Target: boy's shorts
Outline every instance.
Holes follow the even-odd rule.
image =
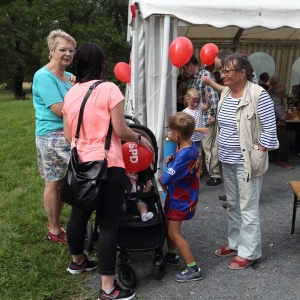
[[[170,199],[169,195],[168,194],[166,200],[164,210],[166,214],[168,219],[176,221],[179,221],[190,220],[195,214],[197,203],[197,202],[193,204],[195,205],[190,206],[190,203],[185,201]]]
[[[40,176],[48,182],[54,182],[63,179],[67,171],[68,165],[68,161],[70,153],[70,145],[65,139],[64,135],[63,130],[56,130],[48,134],[41,136],[36,136],[36,144],[38,161],[38,165]]]

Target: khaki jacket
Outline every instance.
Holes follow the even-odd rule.
[[[244,174],[243,179],[248,181],[253,177],[257,177],[262,175],[267,171],[269,162],[268,161],[268,152],[258,150],[258,139],[262,131],[262,126],[258,118],[256,108],[259,97],[261,93],[264,89],[258,85],[251,82],[247,81],[241,100],[237,108],[236,114],[238,134],[241,148],[244,159]],[[219,164],[218,153],[218,144],[219,126],[216,119],[215,126],[215,136],[211,148],[211,152],[209,158],[209,166],[210,172]],[[227,86],[223,91],[218,105],[217,114],[219,113],[221,107],[231,90]],[[279,142],[278,145],[271,150],[279,148]]]

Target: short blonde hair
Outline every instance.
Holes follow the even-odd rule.
[[[58,30],[52,30],[48,36],[47,39],[48,47],[50,51],[50,48],[54,49],[56,47],[58,39],[60,39],[61,38],[66,40],[73,44],[74,48],[76,47],[76,43],[75,39],[64,31],[60,29],[56,29]],[[51,60],[52,56],[50,52],[49,55],[49,60]]]
[[[168,122],[168,128],[177,132],[181,135],[182,138],[186,140],[190,138],[194,132],[195,128],[195,119],[190,115],[184,112],[179,112],[169,117]]]

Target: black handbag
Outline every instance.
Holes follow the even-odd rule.
[[[79,159],[77,149],[77,142],[79,138],[79,134],[85,105],[91,93],[102,81],[97,81],[89,87],[89,89],[85,96],[81,105],[75,138],[75,146],[71,151],[68,169],[63,182],[60,192],[60,199],[64,202],[78,209],[85,211],[91,211],[96,210],[100,202],[100,195],[102,187],[107,177],[107,154],[109,150],[111,141],[112,127],[111,123],[110,123],[105,143],[105,156],[103,160],[80,162]]]

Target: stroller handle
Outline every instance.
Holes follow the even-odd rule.
[[[133,121],[135,124],[140,125],[141,125],[141,124],[138,119],[134,117],[129,115],[125,115],[125,119]]]

